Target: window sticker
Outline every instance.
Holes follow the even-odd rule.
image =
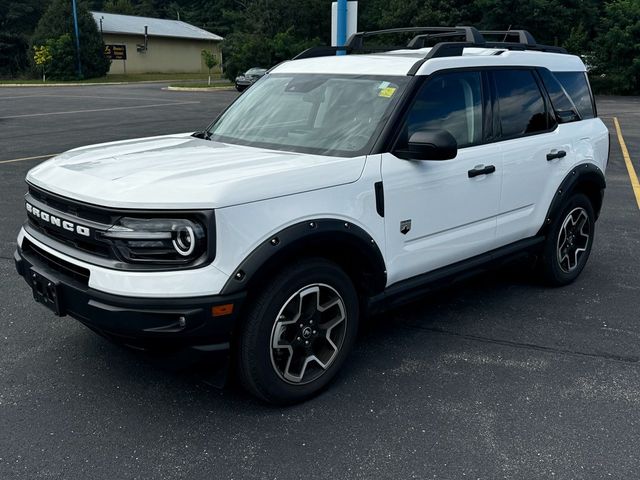
[[[391,98],[394,94],[397,88],[395,87],[386,87],[382,89],[381,89],[378,94],[379,97],[387,98]]]

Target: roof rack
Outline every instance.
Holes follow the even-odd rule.
[[[500,42],[507,42],[507,39],[510,38],[517,37],[515,43],[526,45],[536,45],[537,43],[534,37],[526,30],[484,30],[479,32],[484,36],[491,36],[496,35],[503,36],[503,40]]]
[[[414,27],[400,28],[372,31],[357,32],[350,37],[346,45],[355,49],[363,48],[363,40],[367,37],[398,33],[413,33],[426,32],[413,38],[406,47],[410,48],[422,48],[411,45],[418,38],[431,38],[455,36],[459,36],[464,37],[466,43],[483,44],[485,41],[482,35],[476,28],[467,26],[457,26],[455,27]]]
[[[484,47],[491,48],[498,48],[512,50],[526,50],[541,51],[551,53],[568,53],[566,49],[562,47],[538,44],[532,34],[526,30],[484,30],[479,32],[484,36],[502,36],[502,41],[487,41]]]
[[[480,31],[471,26],[456,26],[454,27],[412,27],[358,32],[352,35],[344,46],[322,46],[310,48],[295,56],[292,60],[334,55],[338,50],[347,53],[365,53],[384,52],[401,49],[420,49],[425,47],[427,41],[435,39],[443,39],[447,40],[453,37],[463,37],[463,41],[442,41],[435,44],[422,60],[417,62],[408,73],[413,75],[423,63],[432,58],[459,56],[463,54],[464,49],[469,47],[502,49],[507,50],[529,50],[553,53],[567,53],[566,48],[537,44],[535,39],[527,30],[490,30]],[[405,46],[369,47],[364,46],[364,38],[395,33],[417,33]],[[502,41],[492,42],[485,41],[485,36],[503,36]]]

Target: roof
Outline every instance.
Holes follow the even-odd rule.
[[[99,27],[102,18],[102,33],[143,35],[145,30],[144,26],[148,26],[148,36],[154,36],[180,38],[201,40],[220,41],[224,38],[182,21],[161,19],[156,18],[124,15],[93,11],[92,14]]]
[[[417,62],[424,58],[431,49],[423,48],[411,50],[402,50],[373,54],[354,54],[339,56],[325,56],[284,62],[273,69],[271,73],[316,73],[378,75],[406,75]],[[420,75],[428,75],[438,70],[465,67],[514,66],[528,66],[545,67],[552,71],[585,71],[585,67],[580,58],[574,55],[533,51],[521,51],[496,48],[477,48],[465,48],[462,56],[443,57],[431,58],[424,63],[415,74]]]

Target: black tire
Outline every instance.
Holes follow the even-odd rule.
[[[238,375],[243,386],[251,393],[269,403],[283,405],[304,401],[321,391],[333,378],[340,369],[353,345],[358,331],[359,301],[356,291],[350,279],[338,265],[323,259],[306,259],[287,267],[252,297],[250,307],[245,316],[237,342],[236,357]],[[302,362],[300,381],[286,380],[285,376],[292,375],[288,365],[300,365],[300,359],[309,359],[313,354],[325,361],[326,368],[321,368],[320,361]],[[335,305],[324,311],[313,308],[323,302],[323,306],[336,302]],[[312,318],[316,319],[317,330],[308,330],[307,322],[313,323]],[[284,346],[272,349],[272,343],[281,341],[292,348]],[[322,329],[332,323],[336,324],[326,330]],[[293,321],[301,311],[300,320]],[[309,337],[302,335],[297,332],[309,333]],[[291,342],[283,338],[287,336],[291,337]],[[344,316],[344,323],[338,319]],[[306,314],[318,315],[310,317]],[[309,346],[302,345],[311,342]]]
[[[560,214],[554,220],[549,230],[544,246],[543,253],[539,266],[540,271],[543,281],[550,286],[563,286],[571,283],[579,276],[587,262],[592,248],[595,230],[595,217],[593,207],[588,197],[580,192],[570,197]],[[578,228],[582,219],[586,219],[586,223],[583,227]],[[567,250],[563,249],[561,245],[567,245]],[[572,238],[572,242],[567,243],[566,240]],[[570,232],[567,237],[567,228]]]
[[[237,84],[235,84],[235,87],[238,92],[244,92],[242,91],[246,88],[244,87],[242,87]]]

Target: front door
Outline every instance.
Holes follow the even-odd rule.
[[[453,135],[458,144],[458,155],[452,160],[404,160],[388,152],[382,155],[382,175],[384,188],[387,270],[389,284],[454,263],[490,250],[495,247],[502,172],[502,158],[499,144],[484,143],[489,122],[485,122],[486,95],[482,73],[466,71],[439,74],[428,80],[417,95],[401,128],[396,146],[400,150],[417,130],[431,129],[444,129]]]

